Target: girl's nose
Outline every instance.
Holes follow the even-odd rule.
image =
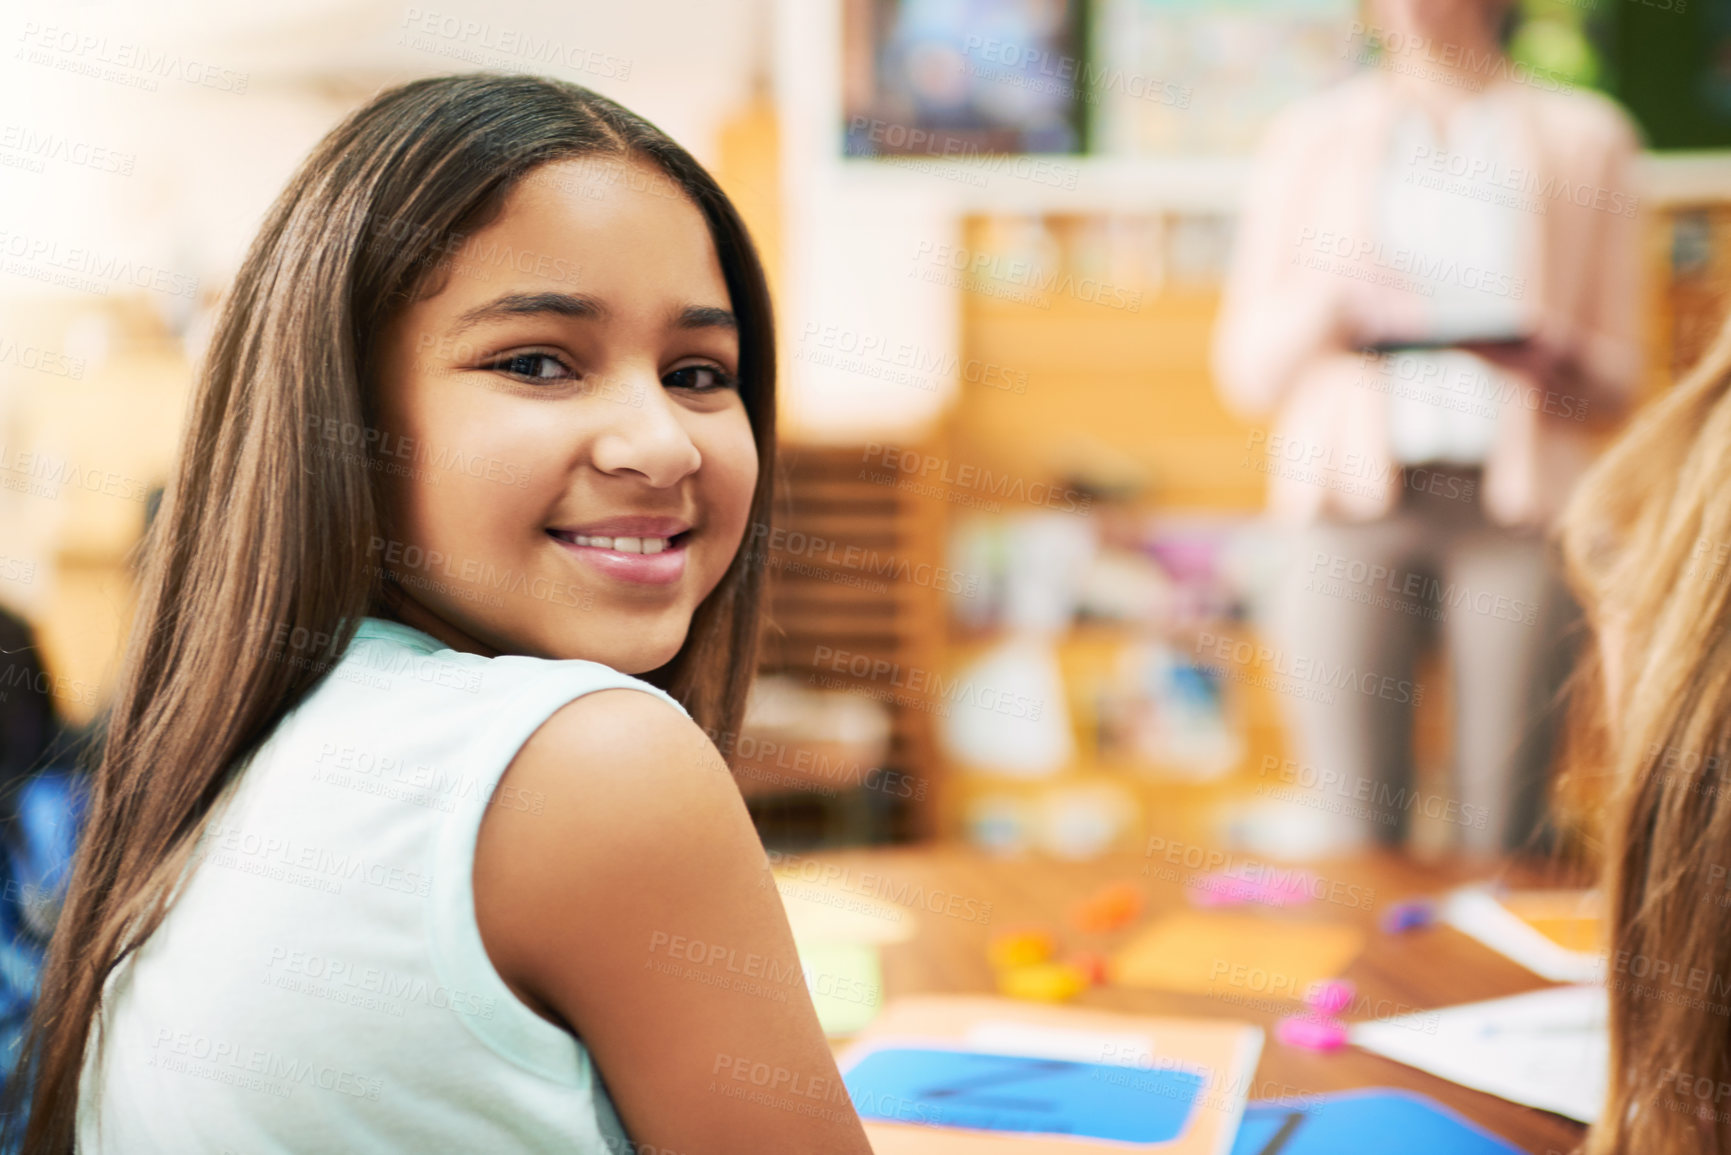
[[[630,380],[614,380],[591,401],[601,408],[603,428],[593,444],[592,459],[596,468],[611,475],[636,474],[658,489],[672,486],[695,471],[701,463],[701,456],[681,419],[682,413],[653,375],[645,381],[634,375]]]

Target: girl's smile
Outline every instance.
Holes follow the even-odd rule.
[[[624,516],[609,518],[577,527],[557,527],[546,530],[549,536],[572,555],[599,572],[616,579],[648,585],[666,585],[676,582],[686,572],[687,546],[693,534],[689,521],[681,518]]]

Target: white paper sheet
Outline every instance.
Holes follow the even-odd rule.
[[[1349,1035],[1353,1044],[1449,1080],[1518,1103],[1552,1111],[1589,1124],[1596,1119],[1605,1095],[1608,1065],[1607,998],[1604,987],[1582,985],[1551,988],[1514,997],[1451,1007],[1382,1021],[1354,1024]]]

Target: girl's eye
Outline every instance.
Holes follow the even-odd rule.
[[[518,377],[539,380],[558,380],[574,375],[560,360],[552,355],[543,353],[521,353],[512,355],[488,366],[492,370],[501,371]]]
[[[664,385],[671,388],[680,388],[702,393],[736,388],[738,383],[736,378],[714,365],[693,365],[676,369],[663,378]]]

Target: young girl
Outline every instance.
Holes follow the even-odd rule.
[[[1610,720],[1596,736],[1608,774],[1606,869],[1612,935],[1605,974],[1610,1001],[1610,1091],[1586,1149],[1594,1155],[1726,1155],[1731,1149],[1731,795],[1731,553],[1731,332],[1729,325],[1697,369],[1640,417],[1586,478],[1566,516],[1564,542],[1571,573],[1595,626],[1602,675],[1583,681],[1595,697],[1582,714]]]
[[[149,565],[94,789],[90,821],[53,948],[20,1083],[28,1083],[27,1152],[663,1152],[870,1151],[806,994],[787,921],[741,798],[708,737],[737,729],[752,668],[762,570],[740,544],[769,518],[775,400],[770,307],[762,268],[740,219],[710,175],[655,127],[588,90],[539,78],[474,75],[416,82],[382,94],[323,141],[270,212],[229,296],[193,404],[178,475],[149,541]]]

